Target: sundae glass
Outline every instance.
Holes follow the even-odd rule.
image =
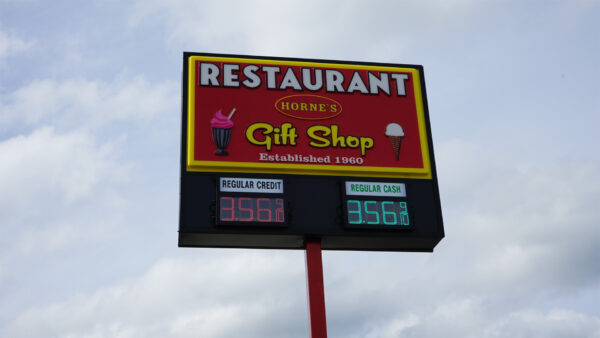
[[[228,145],[230,140],[231,134],[231,128],[233,127],[233,123],[230,119],[235,111],[235,107],[234,109],[228,117],[223,115],[221,110],[218,110],[215,115],[210,122],[211,123],[213,139],[218,149],[215,153],[217,155],[228,155],[228,152],[224,150]]]

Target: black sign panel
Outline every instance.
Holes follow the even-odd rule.
[[[252,178],[277,178],[283,180],[284,194],[246,193],[238,192],[234,193],[218,192],[219,182],[223,174],[203,173],[184,173],[182,177],[181,196],[182,195],[179,245],[193,247],[223,247],[303,249],[305,239],[321,239],[322,249],[351,250],[431,251],[444,235],[439,209],[435,210],[430,206],[439,207],[437,188],[432,181],[412,180],[408,179],[360,178],[361,182],[376,182],[403,183],[406,187],[406,197],[400,198],[349,196],[345,194],[345,182],[357,181],[357,177],[329,177],[286,175],[260,175],[226,174],[227,177]]]

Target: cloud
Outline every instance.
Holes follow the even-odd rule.
[[[132,167],[131,163],[120,161],[118,157],[118,140],[98,144],[89,133],[77,132],[57,133],[52,127],[41,127],[26,135],[18,135],[0,143],[0,191],[6,192],[0,195],[0,267],[0,286],[4,286],[12,280],[27,279],[31,276],[23,276],[18,266],[27,258],[36,257],[45,261],[51,259],[52,255],[76,251],[90,244],[114,239],[117,234],[115,223],[127,202],[118,187],[129,181]],[[43,267],[41,260],[28,263],[30,267]],[[6,271],[14,270],[10,277]]]
[[[93,253],[122,236],[123,228],[117,226],[124,209],[128,202],[120,189],[130,181],[132,163],[118,158],[121,139],[99,142],[89,132],[79,131],[58,132],[54,128],[47,126],[34,129],[31,133],[18,135],[0,142],[0,204],[0,287],[4,295],[0,307],[0,316],[4,317],[8,312],[46,297],[52,298],[64,291],[66,270],[71,274],[71,280],[85,281],[86,276],[99,275],[97,267],[90,271],[90,261],[98,261]],[[71,293],[74,288],[65,288]]]
[[[26,51],[32,48],[34,44],[32,41],[25,40],[18,37],[13,34],[0,30],[0,63],[4,59],[16,54]]]
[[[88,220],[83,227],[82,224],[83,220],[66,217],[58,220],[50,220],[42,226],[34,227],[29,227],[21,232],[15,237],[13,250],[12,254],[19,256],[35,256],[55,254],[83,243],[97,242],[111,240],[115,240],[116,227],[113,220],[109,217],[105,217],[101,220]]]
[[[33,307],[17,314],[17,318],[3,331],[7,336],[22,337],[37,337],[45,333],[63,337],[205,337],[306,337],[308,328],[302,255],[297,252],[192,249],[196,257],[179,252],[176,256],[161,259],[141,276],[88,294],[74,295],[65,300],[47,305]],[[506,304],[494,300],[492,296],[478,293],[476,289],[467,297],[444,297],[456,285],[448,285],[431,291],[426,280],[409,281],[405,273],[415,273],[414,267],[391,270],[397,260],[390,256],[384,263],[388,269],[377,268],[361,272],[379,283],[377,288],[372,288],[354,273],[346,273],[344,281],[352,286],[350,294],[357,295],[348,303],[339,303],[338,297],[330,297],[333,285],[327,282],[326,295],[329,337],[366,337],[370,338],[421,337],[596,337],[600,331],[600,316],[564,308],[554,308],[546,311],[538,309],[535,305]],[[324,271],[336,273],[347,270],[345,266],[337,266]],[[430,269],[429,264],[423,264],[420,269]]]
[[[0,143],[0,158],[4,159],[0,162],[0,190],[8,192],[0,197],[0,204],[6,212],[15,207],[27,204],[31,205],[35,201],[54,201],[58,203],[72,203],[80,199],[88,197],[93,193],[97,195],[101,189],[100,184],[110,181],[124,181],[128,172],[128,166],[117,162],[115,155],[115,149],[116,143],[107,143],[98,145],[90,135],[83,132],[58,133],[51,127],[42,127],[27,135],[21,135],[11,138]]]
[[[178,87],[172,82],[150,83],[142,77],[132,77],[124,73],[109,81],[78,79],[37,79],[8,92],[3,92],[0,97],[0,188],[0,245],[0,287],[5,295],[0,306],[0,316],[37,302],[61,299],[64,295],[92,290],[100,285],[127,275],[138,266],[142,269],[152,262],[166,244],[152,245],[149,253],[143,245],[170,230],[163,227],[165,223],[174,222],[170,233],[176,234],[176,201],[168,198],[176,197],[177,163],[180,120],[180,95]],[[137,246],[131,247],[132,237],[140,239],[140,233],[148,234]],[[125,258],[114,258],[120,250],[129,250]],[[72,275],[70,286],[66,286],[63,273]],[[21,292],[32,288],[39,292]]]
[[[600,239],[600,229],[596,228],[593,201],[600,199],[600,168],[590,163],[562,163],[554,161],[546,163],[513,162],[504,158],[496,158],[482,148],[471,144],[458,141],[443,143],[438,154],[439,171],[444,209],[449,211],[446,220],[458,226],[447,229],[448,238],[446,244],[466,247],[478,252],[475,266],[479,271],[478,276],[487,276],[491,285],[498,283],[514,284],[518,281],[519,288],[527,284],[527,288],[541,285],[562,287],[594,283],[600,280],[600,268],[591,268],[596,244]]]
[[[240,1],[211,2],[205,1],[165,1],[137,2],[131,17],[132,26],[137,27],[157,22],[165,25],[170,44],[183,45],[194,51],[216,52],[305,57],[341,58],[349,52],[360,58],[368,57],[372,54],[385,55],[389,52],[400,52],[420,46],[425,36],[448,35],[457,28],[460,32],[464,27],[465,20],[477,7],[470,1],[422,3],[374,1],[368,6],[360,6],[358,1],[335,2],[309,1],[301,4],[284,1],[255,1],[251,3]]]
[[[421,313],[417,315],[413,313],[388,321],[376,330],[371,331],[364,335],[351,335],[347,337],[379,337],[383,338],[402,337],[481,337],[485,338],[502,337],[562,337],[600,337],[600,317],[563,309],[554,309],[547,311],[541,311],[534,309],[527,309],[519,310],[500,315],[496,314],[483,302],[471,299],[466,299],[461,301],[442,304],[429,313]]]
[[[486,336],[489,337],[554,337],[600,337],[600,317],[596,316],[592,316],[570,310],[560,309],[553,309],[547,312],[543,312],[532,309],[525,310],[512,313],[502,319],[497,321],[488,328]]]
[[[5,331],[8,336],[19,337],[36,337],[49,334],[64,337],[199,337],[229,337],[242,335],[246,337],[301,337],[306,335],[304,304],[305,289],[303,285],[301,254],[277,254],[254,251],[229,250],[218,255],[210,254],[201,258],[163,258],[141,277],[127,281],[115,286],[101,289],[90,295],[73,296],[64,301],[47,306],[32,308],[21,314]],[[32,319],[37,325],[31,325]]]
[[[93,128],[97,129],[113,122],[120,121],[130,121],[147,122],[179,106],[179,95],[176,91],[177,86],[172,83],[152,84],[140,77],[130,77],[120,76],[110,83],[98,81],[79,79],[71,79],[60,81],[49,79],[42,79],[36,80],[0,98],[0,107],[3,111],[0,121],[6,130],[7,126],[24,128],[40,124],[52,124],[55,128],[62,129],[85,128],[89,130]]]
[[[41,276],[48,267],[67,270],[88,265],[80,256],[109,262],[112,256],[98,253],[108,247],[113,249],[129,243],[128,237],[136,234],[138,229],[130,220],[144,223],[146,228],[155,229],[155,223],[165,220],[165,207],[173,204],[156,195],[156,189],[162,189],[172,175],[172,182],[176,182],[177,150],[179,131],[180,99],[174,83],[152,84],[140,77],[132,77],[122,74],[110,82],[79,79],[57,80],[45,79],[35,80],[0,97],[0,190],[5,192],[0,197],[0,285],[7,290],[32,283],[32,275]],[[62,290],[59,273],[45,279],[46,287]],[[148,170],[147,157],[159,158],[152,167],[157,171]],[[102,280],[102,268],[86,275]],[[28,302],[27,296],[18,300],[11,296],[18,306]],[[31,271],[22,270],[23,260],[27,261]],[[0,313],[6,308],[0,305]],[[164,154],[167,149],[172,156]]]

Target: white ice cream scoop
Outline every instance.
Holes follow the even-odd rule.
[[[386,128],[385,134],[388,136],[404,136],[404,132],[402,127],[399,124],[395,123],[391,123],[387,125]]]

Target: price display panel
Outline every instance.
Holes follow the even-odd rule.
[[[226,225],[239,225],[248,224],[271,225],[285,225],[286,223],[284,198],[280,197],[261,197],[239,196],[220,196],[218,200],[217,211],[217,224]]]
[[[411,229],[411,224],[407,201],[397,200],[356,199],[347,199],[345,205],[345,222],[346,226],[352,228],[375,229]]]
[[[220,177],[217,192],[217,206],[214,218],[217,225],[262,226],[285,226],[287,222],[283,185],[283,180],[279,179],[269,179],[225,177]]]
[[[346,228],[365,229],[375,229],[408,230],[412,229],[412,225],[409,205],[408,205],[406,188],[405,184],[396,182],[375,182],[353,181],[346,181],[345,185],[343,206],[344,212],[344,224]]]

